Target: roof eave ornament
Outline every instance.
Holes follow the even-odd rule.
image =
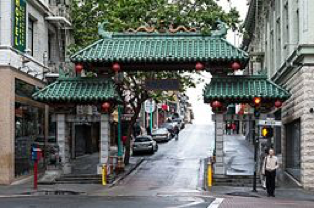
[[[107,21],[105,21],[101,23],[98,23],[98,33],[103,39],[107,39],[112,38],[112,34],[114,33],[110,32],[109,32],[105,30],[105,26],[109,24],[109,22]]]
[[[226,23],[221,21],[222,20],[217,20],[216,23],[216,29],[212,31],[211,36],[214,37],[218,37],[223,38],[225,39],[227,34],[228,28]]]

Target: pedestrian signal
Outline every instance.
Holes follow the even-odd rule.
[[[273,135],[273,129],[270,127],[264,127],[261,129],[261,133],[262,137],[267,138],[271,138]]]

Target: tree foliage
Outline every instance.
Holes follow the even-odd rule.
[[[76,51],[86,46],[99,39],[97,24],[100,22],[108,21],[110,25],[106,25],[106,30],[113,32],[122,32],[130,28],[136,28],[145,25],[153,26],[157,28],[160,27],[160,22],[163,21],[166,28],[171,24],[175,28],[181,25],[189,27],[196,27],[203,33],[209,34],[218,19],[224,22],[231,28],[236,29],[239,25],[239,14],[233,7],[229,12],[225,12],[217,3],[216,0],[72,0],[71,15],[75,44],[71,47],[72,51]],[[151,97],[157,99],[162,99],[165,95],[161,92],[148,92],[143,87],[143,81],[147,78],[178,78],[182,87],[180,90],[184,91],[188,88],[195,87],[196,81],[190,74],[179,72],[153,72],[149,73],[145,72],[139,72],[127,73],[124,78],[123,83],[119,89],[127,104],[131,106],[135,114],[130,123],[127,134],[125,162],[128,163],[130,152],[130,136],[132,132],[134,124],[140,112],[142,103]]]

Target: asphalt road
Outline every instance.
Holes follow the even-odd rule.
[[[200,175],[201,159],[205,158],[211,155],[214,143],[213,130],[212,126],[200,125],[188,125],[185,129],[180,132],[178,140],[173,139],[166,143],[159,143],[159,150],[153,155],[144,155],[146,159],[139,168],[116,186],[110,189],[101,190],[93,194],[104,196],[145,196],[176,195],[189,192],[196,193],[201,190],[202,176]]]
[[[182,130],[179,136],[179,140],[172,140],[166,143],[159,143],[159,151],[152,155],[140,155],[145,157],[145,161],[131,174],[115,186],[110,188],[103,188],[91,193],[87,196],[37,196],[9,198],[0,198],[0,208],[84,208],[181,208],[187,207],[194,208],[207,208],[214,199],[204,193],[201,189],[200,160],[211,155],[213,148],[214,141],[213,132],[213,126],[191,125],[187,125],[186,129]]]

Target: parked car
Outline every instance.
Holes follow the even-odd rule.
[[[152,137],[148,135],[143,135],[136,137],[134,141],[132,149],[133,151],[133,153],[144,152],[148,152],[153,153],[157,151],[158,150],[158,146],[156,141],[154,141]]]
[[[154,129],[152,132],[152,136],[154,140],[158,142],[161,141],[169,141],[172,137],[172,136],[168,130],[167,128],[161,128],[157,129]]]
[[[185,124],[183,120],[184,119],[178,118],[176,118],[172,120],[172,122],[176,122],[178,124],[179,128],[180,129],[184,129],[185,128]]]
[[[168,123],[163,123],[160,127],[160,128],[164,128],[168,130],[172,137],[174,137],[175,133],[174,135],[174,130],[175,124],[174,123],[170,123],[166,122]]]

